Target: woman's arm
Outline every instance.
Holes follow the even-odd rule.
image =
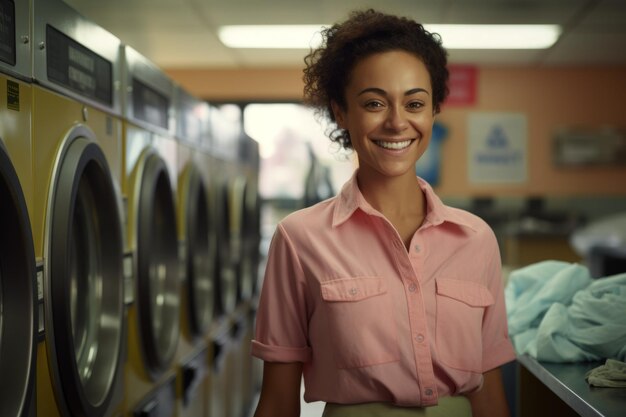
[[[278,416],[291,417],[300,417],[300,388],[302,372],[302,362],[286,363],[282,363],[264,362],[263,379],[260,398],[254,417],[274,417]]]
[[[483,374],[484,379],[482,388],[478,391],[468,395],[471,405],[473,417],[509,417],[509,410],[505,395],[502,381],[500,368],[496,368]]]

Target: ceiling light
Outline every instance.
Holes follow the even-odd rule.
[[[223,26],[218,29],[218,35],[222,43],[231,48],[255,48],[278,49],[306,49],[318,47],[322,41],[321,35],[322,25],[240,25],[238,26]]]
[[[448,49],[541,49],[548,48],[555,43],[561,32],[561,28],[557,25],[463,25],[441,24],[424,24],[425,28],[429,31],[441,35],[444,47]],[[218,29],[218,35],[222,43],[231,48],[295,49],[306,49],[318,47],[322,43],[321,31],[326,25],[240,25],[236,26],[223,26]]]
[[[463,25],[441,24],[424,25],[428,31],[439,34],[442,38],[444,47],[448,49],[543,49],[551,47],[559,37],[561,30],[558,25]]]

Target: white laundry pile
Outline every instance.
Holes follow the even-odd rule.
[[[593,248],[598,246],[609,248],[622,248],[626,247],[626,213],[618,213],[596,221],[586,226],[579,229],[573,233],[571,240],[572,247],[582,256],[587,256]]]
[[[626,361],[626,273],[594,280],[591,279],[588,269],[581,265],[558,261],[543,261],[511,272],[505,292],[505,296],[510,335],[518,353],[522,354],[526,353],[542,361],[563,362],[595,361],[610,358]]]

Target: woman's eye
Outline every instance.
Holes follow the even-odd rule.
[[[407,108],[414,110],[422,108],[424,106],[423,103],[419,102],[411,102],[407,104]]]
[[[384,106],[383,105],[381,102],[377,101],[370,101],[365,104],[365,107],[368,109],[378,109]]]

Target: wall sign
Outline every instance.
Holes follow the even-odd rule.
[[[468,175],[471,183],[520,183],[527,181],[527,121],[525,115],[518,113],[470,113],[468,121]]]
[[[447,135],[447,128],[438,122],[435,122],[432,129],[431,140],[426,150],[417,162],[415,167],[416,175],[422,178],[432,186],[440,185],[439,184],[441,165],[441,147],[443,142]]]
[[[604,128],[578,128],[573,127],[566,129],[561,129],[553,138],[553,152],[555,164],[559,166],[622,166],[626,165],[626,130],[606,127]]]
[[[444,106],[470,106],[476,104],[477,76],[477,68],[473,66],[463,65],[451,65],[448,67],[449,71],[449,81],[448,79],[449,94],[444,103]]]

